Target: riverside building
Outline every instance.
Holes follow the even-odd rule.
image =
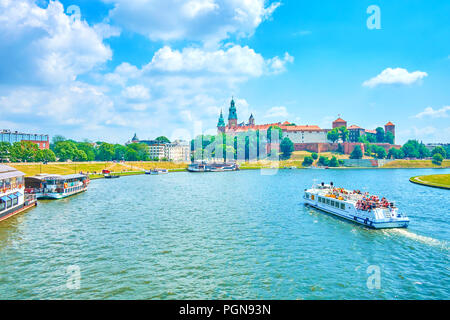
[[[39,149],[49,149],[49,136],[42,134],[37,134],[23,133],[16,131],[12,131],[5,129],[0,130],[0,142],[7,142],[11,144],[16,143],[14,142],[28,141],[32,142],[38,145]]]

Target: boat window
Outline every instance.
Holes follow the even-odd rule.
[[[330,199],[327,199],[327,203],[329,206],[330,203]]]
[[[345,204],[343,203],[342,202],[340,206],[342,210],[345,210]]]
[[[306,198],[309,199],[309,194],[306,194]]]
[[[0,201],[0,211],[2,211],[6,209],[6,203],[2,201]]]
[[[16,197],[11,201],[14,203],[12,203],[14,206],[18,204],[18,198]]]
[[[334,204],[335,207],[338,208],[339,208],[339,202],[336,201]]]
[[[334,200],[331,200],[331,206],[334,206],[334,202],[335,204]]]

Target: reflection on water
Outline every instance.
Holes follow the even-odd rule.
[[[0,223],[0,299],[31,299],[35,298],[90,299],[224,299],[228,298],[301,299],[402,299],[449,298],[449,225],[448,221],[449,195],[447,190],[427,188],[409,183],[408,177],[421,174],[446,173],[450,170],[281,170],[274,174],[262,174],[258,171],[198,174],[178,173],[156,176],[132,176],[119,179],[93,181],[88,192],[64,200],[40,202],[37,208]],[[391,198],[412,219],[409,230],[370,230],[304,206],[302,202],[303,190],[311,185],[314,178],[352,189],[365,190]],[[368,270],[371,265],[381,269],[381,289],[367,289]],[[69,289],[73,275],[68,270],[80,270],[80,289]]]

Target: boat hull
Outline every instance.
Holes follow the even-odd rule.
[[[364,219],[360,217],[352,216],[338,213],[331,210],[327,210],[327,208],[321,207],[313,203],[305,202],[305,205],[312,207],[326,213],[349,221],[369,228],[376,229],[399,228],[407,228],[409,224],[409,220],[395,220],[387,219],[375,221]]]
[[[78,190],[71,193],[40,193],[36,194],[37,199],[44,199],[42,200],[49,199],[61,199],[69,197],[83,192],[87,191],[87,188],[83,188],[85,189]]]
[[[37,201],[31,201],[33,202],[23,204],[10,209],[5,211],[0,214],[0,221],[3,221],[11,217],[28,210],[36,206],[37,206]]]

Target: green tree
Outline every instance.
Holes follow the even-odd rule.
[[[394,136],[391,132],[386,132],[385,137],[385,142],[390,144],[394,144],[395,137]]]
[[[386,158],[387,154],[386,150],[382,147],[381,146],[377,146],[375,145],[373,150],[377,159],[382,159]]]
[[[440,166],[441,165],[444,158],[443,157],[440,153],[435,153],[432,158],[432,163]]]
[[[333,156],[330,160],[328,165],[331,167],[339,167],[339,162],[335,156]]]
[[[282,134],[283,136],[282,130],[280,127],[276,126],[270,126],[267,132],[267,139],[270,144],[273,138],[277,137],[277,132],[278,134],[278,141],[282,141]]]
[[[338,128],[339,133],[339,137],[341,138],[343,142],[345,142],[349,140],[349,133],[348,129],[344,126],[342,126]]]
[[[56,157],[53,151],[49,149],[45,149],[41,150],[38,150],[35,157],[35,161],[38,162],[52,162],[56,161]]]
[[[113,159],[114,155],[114,145],[104,142],[102,142],[98,150],[97,159],[97,160],[104,161],[110,161]]]
[[[311,166],[312,165],[314,161],[312,157],[308,156],[306,156],[303,161],[302,165],[305,167]]]
[[[444,159],[447,157],[447,154],[445,150],[442,146],[438,146],[436,147],[432,150],[431,155],[433,156],[438,153],[441,154]]]
[[[324,156],[320,156],[318,162],[319,165],[324,166],[328,166],[329,164],[329,160],[328,158]]]
[[[55,143],[53,147],[53,150],[56,156],[59,160],[64,162],[69,160],[73,160],[77,157],[78,153],[77,154],[78,150],[75,143],[71,141],[66,140],[64,141],[60,141]]]
[[[8,142],[0,142],[0,162],[4,162],[8,160],[10,154],[11,144]]]
[[[292,141],[288,138],[287,137],[283,139],[280,145],[280,150],[282,153],[282,158],[284,159],[288,159],[291,157],[292,153],[294,150],[294,145]]]
[[[18,161],[25,162],[32,162],[34,161],[39,150],[38,146],[34,143],[29,141],[22,141],[18,142],[15,142],[10,149],[10,156],[12,161],[14,162]]]
[[[339,130],[336,128],[333,129],[327,133],[327,139],[331,141],[334,143],[339,139],[340,135]]]
[[[114,147],[114,160],[116,160],[120,161],[125,159],[125,156],[128,150],[129,149],[125,146],[119,144],[115,144]]]
[[[419,147],[420,145],[418,141],[416,140],[408,140],[402,147],[401,149],[404,155],[404,157],[409,158],[420,158]]]
[[[358,145],[356,145],[350,155],[350,159],[362,159],[363,155],[361,147]]]
[[[75,161],[81,162],[86,161],[87,161],[88,158],[85,152],[82,150],[77,149],[75,153],[75,155],[73,159]]]
[[[385,132],[383,128],[381,127],[377,127],[376,130],[376,142],[381,143],[385,142]]]
[[[426,148],[426,146],[422,143],[420,143],[419,146],[419,155],[421,159],[430,157],[430,152],[428,148]]]
[[[170,141],[167,137],[163,136],[159,136],[161,137],[157,137],[155,140],[161,143],[170,143]]]
[[[390,159],[403,159],[404,157],[403,151],[401,149],[391,148],[388,153],[387,158]]]
[[[94,161],[95,159],[95,149],[91,143],[87,142],[78,142],[76,146],[78,150],[82,150],[86,154],[87,160],[88,161]]]
[[[135,150],[131,148],[127,148],[126,152],[124,156],[125,160],[128,161],[138,161],[138,152]]]
[[[312,159],[317,160],[318,158],[318,154],[314,152],[311,154]]]

